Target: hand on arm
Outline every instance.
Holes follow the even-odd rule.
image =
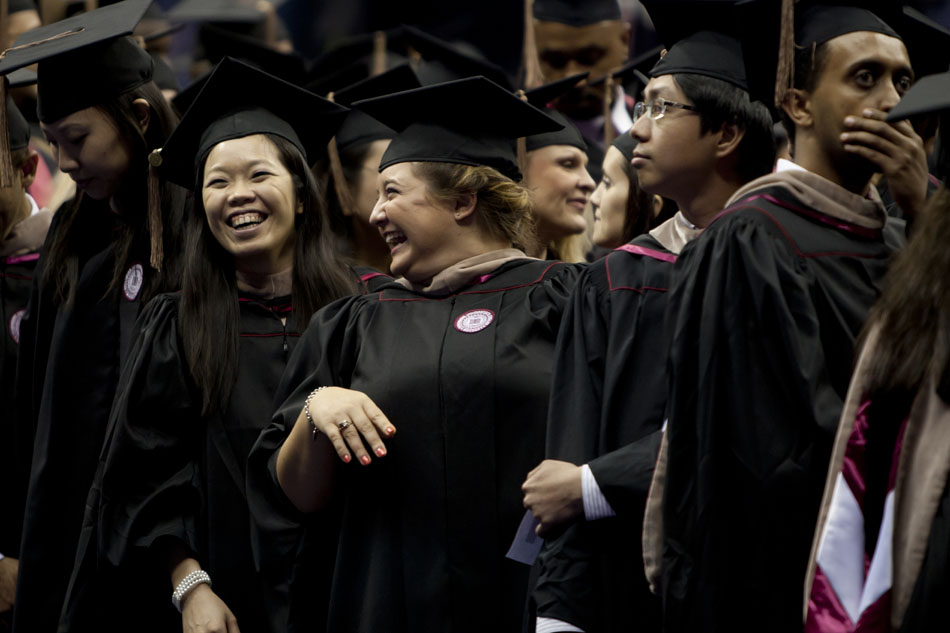
[[[568,462],[548,459],[544,461],[529,473],[522,487],[524,493],[524,506],[530,510],[539,523],[537,530],[539,535],[544,536],[553,529],[574,520],[583,515],[584,510],[580,467]]]
[[[846,130],[841,137],[846,151],[859,155],[874,163],[886,178],[895,201],[905,213],[912,216],[922,208],[926,200],[928,177],[926,154],[922,140],[908,120],[892,123],[885,122],[886,112],[874,109],[865,109],[862,116],[850,116],[845,119]]]
[[[359,463],[365,466],[373,462],[363,440],[377,457],[385,457],[387,450],[380,436],[392,437],[396,431],[394,426],[370,398],[362,392],[335,387],[329,387],[312,393],[307,405],[299,414],[289,437],[278,453],[277,474],[281,488],[298,509],[305,512],[316,511],[328,501],[332,487],[333,461],[329,458],[334,450],[344,463],[350,463],[354,454]]]

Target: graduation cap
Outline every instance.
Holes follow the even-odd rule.
[[[179,113],[185,113],[190,107],[197,97],[207,80],[211,74],[211,70],[193,81],[187,86],[180,90],[176,96],[171,101],[172,105],[176,108]]]
[[[333,93],[333,101],[348,107],[356,102],[421,87],[422,84],[416,74],[408,64],[403,64],[381,74],[362,80]],[[337,145],[339,149],[394,137],[396,132],[373,118],[358,110],[351,110],[335,136]]]
[[[33,85],[37,83],[37,73],[29,68],[23,68],[7,74],[6,76],[9,88],[18,88]]]
[[[354,36],[340,41],[312,62],[307,87],[313,91],[322,94],[379,73],[409,61],[406,53],[408,44],[402,26],[393,29]]]
[[[534,18],[541,21],[556,22],[575,27],[581,27],[607,20],[619,20],[623,17],[617,0],[533,0],[533,12]]]
[[[525,91],[527,102],[544,111],[564,127],[560,130],[527,136],[525,140],[525,151],[532,151],[545,147],[555,145],[569,145],[577,148],[586,153],[588,149],[587,145],[577,128],[561,113],[547,106],[562,95],[575,88],[577,84],[589,76],[588,72],[580,73]]]
[[[226,57],[216,66],[178,126],[168,140],[157,159],[150,157],[154,164],[160,162],[166,179],[189,189],[194,187],[195,177],[208,153],[217,144],[223,141],[256,134],[275,134],[293,143],[310,163],[320,154],[346,114],[346,109],[274,76],[239,61]]]
[[[403,29],[408,45],[423,58],[417,69],[417,73],[424,86],[475,76],[483,76],[504,87],[514,89],[506,72],[483,56],[473,47],[469,50],[464,50],[459,45],[455,45],[412,26],[403,25]]]
[[[28,31],[20,36],[11,48],[4,52],[0,64],[0,75],[38,62],[38,114],[41,121],[50,122],[130,91],[150,81],[153,73],[153,63],[149,55],[132,39],[124,36],[130,34],[152,0],[128,0]]]
[[[620,134],[610,145],[620,151],[628,163],[633,160],[633,152],[638,143],[638,141],[630,134]]]
[[[950,61],[950,32],[913,10],[905,10],[897,0],[803,0],[794,5],[794,20],[782,19],[781,5],[775,0],[744,0],[736,5],[736,19],[744,23],[755,23],[757,28],[744,31],[742,41],[752,96],[777,110],[785,94],[794,84],[794,49],[808,49],[848,33],[868,31],[902,39],[907,47],[912,63],[918,76],[945,69]]]
[[[206,57],[215,64],[226,56],[235,58],[297,85],[301,85],[306,82],[307,68],[305,60],[298,53],[286,53],[276,50],[258,38],[236,33],[209,25],[202,25],[199,36]]]
[[[937,114],[941,116],[938,137],[935,175],[946,183],[950,181],[950,71],[926,76],[917,81],[903,96],[900,102],[888,113],[886,121],[893,122],[909,118]]]
[[[664,46],[657,46],[635,57],[616,70],[590,83],[591,86],[597,86],[606,83],[608,77],[620,84],[628,91],[636,95],[642,92],[649,80],[649,73],[659,60]]]
[[[516,138],[559,130],[561,124],[500,86],[483,77],[474,77],[406,91],[383,97],[356,102],[354,106],[398,132],[380,161],[380,171],[391,165],[407,161],[436,162],[491,166],[515,181],[521,179],[517,159]]]
[[[650,77],[683,73],[695,74],[725,81],[744,90],[748,90],[741,43],[736,35],[738,26],[733,17],[732,8],[735,0],[642,0],[660,38],[668,52],[653,67],[649,73]]]

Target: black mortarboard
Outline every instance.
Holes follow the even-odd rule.
[[[577,128],[562,114],[553,109],[548,108],[549,104],[557,98],[573,89],[577,84],[588,76],[588,71],[560,79],[525,91],[528,103],[544,111],[564,127],[559,130],[529,136],[525,137],[525,148],[527,152],[554,145],[568,145],[576,147],[586,153],[588,149],[587,145]]]
[[[514,89],[506,72],[483,56],[473,47],[469,50],[463,50],[461,46],[452,44],[412,26],[402,26],[408,43],[423,59],[417,70],[418,77],[424,86],[475,76],[483,76],[504,87]]]
[[[369,76],[407,62],[408,58],[405,54],[407,45],[403,27],[350,37],[336,43],[311,63],[309,82],[307,88],[320,94],[346,86]],[[374,68],[374,59],[378,54],[381,68]]]
[[[382,96],[420,87],[422,85],[415,73],[408,64],[403,64],[381,74],[355,83],[334,93],[334,102],[349,106],[355,102]],[[359,110],[351,110],[335,136],[339,149],[371,142],[377,140],[390,139],[397,135],[395,131]]]
[[[576,27],[581,27],[607,20],[619,20],[623,17],[617,0],[534,0],[532,9],[534,18],[541,21],[556,22]]]
[[[514,180],[521,180],[517,160],[516,138],[558,130],[562,126],[540,110],[523,101],[502,87],[483,77],[474,77],[402,92],[383,97],[358,102],[353,105],[398,132],[380,161],[380,170],[397,163],[413,161],[491,166]]]
[[[16,88],[33,85],[37,83],[37,73],[29,68],[22,68],[8,74],[6,77],[10,88]]]
[[[307,73],[306,63],[303,58],[295,53],[286,53],[276,50],[258,38],[236,33],[209,25],[202,25],[199,36],[206,58],[215,64],[226,56],[242,61],[297,85],[305,84]]]
[[[935,163],[934,174],[945,183],[950,183],[950,71],[923,77],[912,86],[897,105],[889,111],[886,121],[893,122],[908,118],[934,114],[940,114],[940,122],[935,150]]]
[[[839,0],[827,1],[807,0],[796,4],[794,20],[794,47],[807,50],[839,36],[854,32],[869,31],[900,38],[904,41],[917,77],[944,69],[950,61],[950,32],[913,10],[904,10],[898,0]],[[780,58],[787,58],[780,66],[789,72],[794,68],[793,50],[784,49],[781,45],[783,30],[789,27],[782,22],[779,3],[775,0],[744,0],[736,4],[736,21],[747,24],[756,24],[756,29],[747,29],[743,32],[742,41],[752,97],[762,101],[771,107],[783,98],[785,88],[790,88],[794,79],[783,71],[781,79],[777,80]]]
[[[650,72],[651,77],[683,73],[696,74],[725,81],[744,90],[748,89],[741,44],[736,35],[738,28],[732,13],[733,0],[642,0],[660,38],[669,52],[655,64]]]
[[[38,61],[38,114],[41,121],[50,122],[130,91],[152,80],[153,66],[151,58],[132,38],[122,36],[130,34],[152,0],[125,0],[125,1],[31,30],[20,36],[0,61],[0,76]]]
[[[30,128],[28,123],[13,101],[11,97],[7,96],[6,101],[8,130],[9,134],[10,150],[14,151],[28,147],[30,136]]]
[[[161,151],[163,173],[168,180],[188,188],[194,187],[195,176],[207,154],[217,143],[254,134],[276,134],[293,143],[310,162],[320,155],[345,115],[346,109],[278,78],[231,58],[224,58],[213,71],[195,100]]]
[[[664,46],[657,46],[635,57],[616,70],[608,74],[615,82],[620,83],[627,91],[635,96],[641,93],[649,81],[649,74],[660,58]],[[590,83],[594,87],[606,82],[607,74],[605,76]]]
[[[638,141],[630,134],[621,134],[612,141],[611,146],[620,151],[628,163],[633,160],[633,152],[638,143]]]

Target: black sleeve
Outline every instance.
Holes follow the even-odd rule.
[[[99,525],[99,552],[112,564],[118,566],[137,548],[147,549],[162,537],[177,538],[193,552],[199,551],[196,521],[201,508],[200,453],[205,432],[205,426],[178,334],[177,301],[169,296],[159,296],[149,304],[138,322],[139,334],[131,349],[118,386],[110,418],[111,437],[106,438],[100,482]]]

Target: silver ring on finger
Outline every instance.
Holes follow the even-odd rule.
[[[347,428],[352,425],[351,421],[347,419],[344,419],[337,423],[337,426],[340,431],[344,431]]]

